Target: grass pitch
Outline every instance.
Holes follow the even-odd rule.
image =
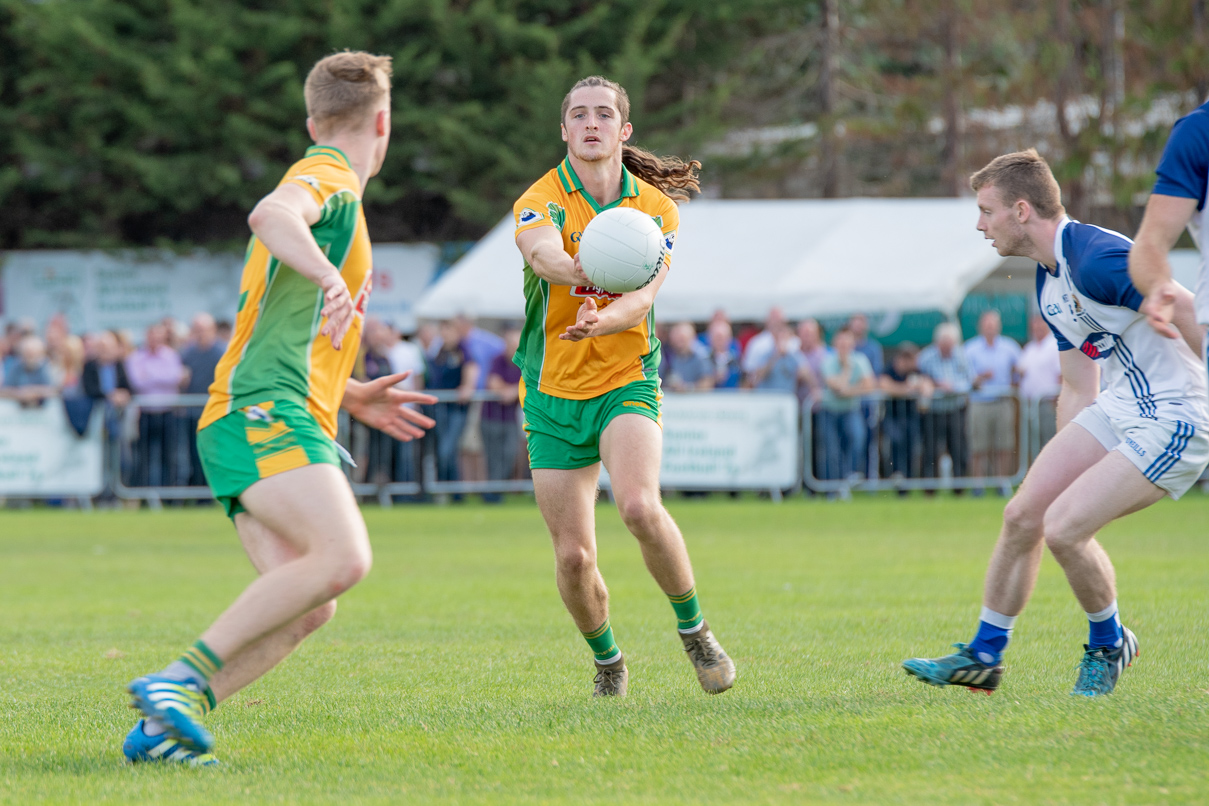
[[[122,765],[120,742],[134,720],[121,688],[129,679],[173,659],[237,594],[253,574],[218,509],[141,513],[0,512],[0,802],[161,803],[287,802],[620,803],[1169,803],[1209,801],[1209,684],[1205,608],[1209,583],[1209,499],[1195,495],[1130,517],[1101,535],[1117,566],[1123,616],[1141,639],[1142,656],[1112,697],[1091,701],[1068,696],[1087,625],[1057,566],[1047,557],[1033,602],[1016,631],[1003,687],[993,697],[925,686],[902,674],[901,658],[944,653],[949,642],[970,639],[977,618],[982,579],[1002,508],[1002,500],[859,499],[850,503],[674,500],[670,506],[689,540],[705,613],[740,669],[735,690],[713,698],[701,693],[676,637],[672,609],[643,569],[638,550],[609,506],[598,508],[600,563],[612,592],[612,622],[631,669],[630,696],[622,701],[592,701],[590,654],[557,599],[546,533],[532,503],[366,510],[377,558],[371,576],[341,601],[338,617],[279,668],[219,708],[209,719],[223,766],[215,771]]]

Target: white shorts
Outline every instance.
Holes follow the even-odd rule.
[[[1161,420],[1133,417],[1111,420],[1096,402],[1078,414],[1072,422],[1081,426],[1095,437],[1106,450],[1117,450],[1129,459],[1147,479],[1168,493],[1172,499],[1178,499],[1194,485],[1209,464],[1209,433],[1183,421]]]

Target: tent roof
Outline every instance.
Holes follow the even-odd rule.
[[[720,307],[735,320],[762,320],[771,306],[780,306],[789,318],[868,312],[935,310],[954,313],[968,292],[1003,260],[975,228],[977,210],[972,198],[938,199],[738,200],[699,200],[683,206],[671,273],[659,294],[657,308],[660,318],[705,321]],[[420,317],[445,318],[460,312],[486,318],[523,318],[522,262],[514,242],[514,223],[509,215],[429,289],[415,306]]]

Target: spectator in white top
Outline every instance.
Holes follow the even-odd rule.
[[[1061,387],[1061,367],[1058,347],[1055,337],[1042,316],[1034,314],[1030,319],[1029,329],[1030,341],[1024,346],[1017,364],[1020,394],[1027,400],[1036,402],[1039,412],[1039,441],[1033,443],[1038,450],[1054,436],[1056,428],[1055,403]]]
[[[1017,442],[1016,407],[1011,397],[1016,383],[1016,369],[1021,350],[1016,341],[1002,335],[1002,322],[998,311],[988,310],[983,312],[979,320],[979,335],[965,343],[965,353],[972,377],[968,422],[969,426],[970,471],[973,476],[1010,476]]]
[[[797,336],[792,334],[783,312],[779,307],[772,307],[769,312],[765,329],[748,341],[740,363],[744,374],[750,376],[765,369],[774,358],[778,344],[777,334],[788,331],[788,337],[781,340],[782,345],[789,352],[798,352],[800,344]]]

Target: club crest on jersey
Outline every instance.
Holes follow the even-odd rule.
[[[523,208],[518,217],[518,225],[523,226],[535,223],[544,219],[545,217],[543,214],[530,208]]]
[[[661,230],[663,226],[663,220],[661,215],[652,216],[652,219]]]
[[[316,177],[309,175],[299,175],[293,178],[295,179],[304,182],[313,188],[317,191],[320,190],[320,182]]]
[[[1112,334],[1105,332],[1097,332],[1091,334],[1085,339],[1080,348],[1081,352],[1093,359],[1107,358],[1114,352],[1116,344],[1116,337]]]
[[[571,295],[577,297],[591,297],[599,299],[610,300],[618,299],[623,295],[620,293],[614,293],[595,286],[590,286],[580,285],[572,288]]]
[[[672,251],[676,237],[676,232],[674,231],[664,235],[664,250],[665,254],[670,254]]]
[[[560,233],[565,225],[566,213],[564,208],[555,202],[551,201],[547,203],[547,211],[551,221]]]
[[[1083,309],[1079,299],[1076,294],[1072,293],[1071,298],[1076,314],[1083,314]]]

